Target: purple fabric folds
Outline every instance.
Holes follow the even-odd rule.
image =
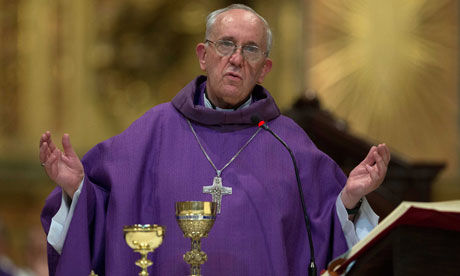
[[[347,250],[347,246],[335,209],[335,201],[347,179],[339,168],[328,156],[317,149],[302,129],[290,119],[281,115],[273,99],[266,90],[257,85],[253,92],[253,102],[248,108],[229,113],[207,109],[200,104],[206,78],[198,77],[184,88],[172,101],[152,108],[122,133],[97,145],[84,156],[85,179],[82,190],[61,255],[57,254],[52,247],[48,247],[50,275],[88,275],[92,269],[99,275],[136,275],[140,269],[133,264],[140,257],[125,244],[122,230],[124,225],[139,224],[157,224],[166,226],[165,238],[162,245],[150,256],[154,263],[149,270],[150,275],[188,275],[190,269],[181,256],[190,249],[190,240],[185,238],[175,220],[174,202],[194,200],[211,201],[211,195],[202,193],[202,187],[211,185],[215,172],[201,151],[185,119],[190,119],[205,149],[219,170],[225,165],[257,129],[251,122],[251,115],[258,114],[291,147],[297,160],[309,215],[311,220],[316,259],[319,269],[324,268],[331,259]],[[202,240],[202,248],[208,255],[208,260],[202,267],[202,275],[306,275],[309,261],[309,246],[292,163],[288,152],[268,132],[262,131],[222,173],[223,186],[233,187],[233,194],[223,196],[222,209],[208,237]],[[58,210],[62,198],[59,186],[49,195],[42,214],[42,223],[47,233],[51,219]]]

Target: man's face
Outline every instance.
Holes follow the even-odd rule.
[[[241,48],[231,55],[227,56],[222,56],[211,43],[207,44],[201,43],[197,45],[196,51],[199,59],[201,69],[207,72],[207,91],[209,99],[217,106],[223,108],[231,108],[240,104],[247,98],[256,84],[262,82],[266,74],[270,71],[272,63],[270,59],[264,56],[259,60],[254,62],[250,62],[243,57]],[[230,40],[238,46],[247,45],[254,45],[259,47],[262,51],[266,52],[266,31],[263,23],[257,16],[246,10],[234,9],[223,13],[218,16],[213,26],[209,39],[214,42],[221,40]]]

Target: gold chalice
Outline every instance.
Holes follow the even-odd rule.
[[[191,250],[187,252],[183,255],[184,261],[191,265],[191,272],[190,276],[200,276],[200,265],[207,261],[207,255],[201,249],[201,238],[206,237],[213,225],[216,218],[217,204],[216,202],[187,201],[183,202],[176,202],[176,219],[180,227],[184,234],[184,237],[187,237],[191,239]]]
[[[142,271],[138,274],[141,276],[148,276],[147,267],[153,264],[147,257],[149,252],[153,252],[156,248],[160,246],[163,240],[164,235],[165,231],[165,227],[156,225],[157,224],[152,225],[148,224],[144,225],[138,224],[134,224],[136,225],[124,226],[123,230],[126,243],[136,252],[141,253],[141,259],[136,261],[136,265],[142,268]]]

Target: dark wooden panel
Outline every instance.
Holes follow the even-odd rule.
[[[407,226],[400,226],[391,231],[387,237],[377,243],[358,259],[347,275],[349,276],[380,275],[385,276],[392,275],[396,276],[411,275],[460,275],[460,232],[444,230],[434,228]]]
[[[346,122],[335,117],[329,112],[321,108],[321,105],[318,99],[314,97],[311,98],[303,97],[298,99],[291,109],[283,113],[295,120],[308,134],[318,148],[334,159],[347,175],[352,169],[364,159],[373,143],[372,142],[353,135],[348,131]],[[436,162],[430,163],[410,162],[397,153],[392,152],[392,157],[389,165],[388,172],[383,184],[375,191],[367,196],[370,203],[374,210],[382,219],[386,216],[402,201],[430,201],[431,195],[431,187],[433,182],[439,173],[445,166],[445,164]]]

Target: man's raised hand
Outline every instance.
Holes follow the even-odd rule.
[[[345,186],[342,191],[341,198],[345,207],[351,210],[362,197],[378,188],[383,181],[385,177],[390,159],[390,152],[388,148],[385,144],[380,144],[377,146],[373,146],[364,160],[356,167],[352,170]]]
[[[70,142],[70,138],[68,134],[63,134],[62,141],[63,151],[59,150],[52,141],[50,132],[46,131],[40,138],[39,149],[39,157],[41,164],[44,168],[49,178],[63,189],[66,194],[67,194],[71,199],[78,188],[84,176],[84,171],[82,163],[73,149]]]

